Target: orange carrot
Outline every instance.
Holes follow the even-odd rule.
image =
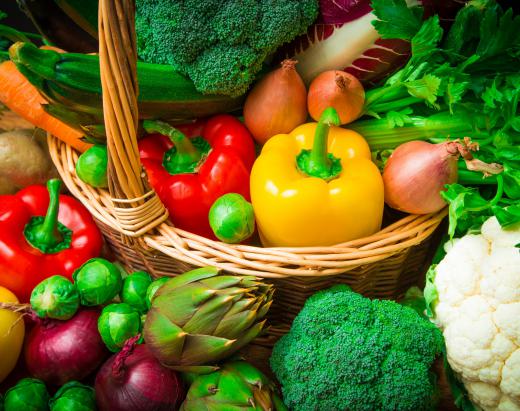
[[[42,105],[48,103],[37,90],[17,69],[15,65],[12,61],[5,61],[0,64],[0,101],[12,111],[16,113],[34,125],[45,130],[76,149],[83,152],[91,146],[81,140],[83,134],[45,112]]]

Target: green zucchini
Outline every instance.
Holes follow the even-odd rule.
[[[30,81],[52,102],[56,102],[69,107],[73,110],[91,113],[102,113],[101,83],[98,56],[73,53],[59,53],[52,50],[42,50],[30,43],[15,43],[10,49],[11,59]],[[243,99],[219,95],[204,95],[197,91],[191,81],[180,74],[171,66],[138,62],[137,71],[139,88],[138,103],[140,118],[181,119],[209,116],[216,113],[233,111],[240,107]]]

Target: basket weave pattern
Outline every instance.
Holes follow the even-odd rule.
[[[411,285],[417,282],[426,262],[433,234],[447,213],[446,209],[430,215],[409,215],[386,227],[372,236],[328,247],[282,248],[266,248],[247,245],[230,245],[215,241],[175,228],[168,220],[168,213],[154,192],[148,188],[145,174],[140,164],[137,146],[137,99],[134,6],[132,0],[99,0],[100,61],[103,91],[103,100],[109,159],[109,190],[94,188],[82,182],[74,173],[78,155],[71,147],[49,135],[48,140],[52,159],[69,190],[88,208],[99,224],[108,242],[118,259],[133,269],[146,269],[155,276],[175,275],[195,266],[212,265],[234,273],[261,277],[276,285],[275,301],[270,312],[271,318],[281,325],[280,332],[284,331],[301,308],[306,298],[317,290],[339,283],[349,284],[355,290],[369,296],[397,298]]]

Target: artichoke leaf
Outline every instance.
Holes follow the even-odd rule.
[[[181,361],[178,365],[201,365],[205,363],[208,357],[213,358],[220,358],[228,355],[230,350],[234,347],[236,340],[232,340],[225,338],[218,337],[210,335],[204,335],[194,334],[196,335],[187,334],[185,338],[185,342]]]
[[[171,279],[163,286],[164,289],[169,291],[191,283],[198,282],[205,279],[217,276],[221,270],[215,267],[209,266],[189,271]]]
[[[169,284],[167,282],[156,294],[151,307],[158,310],[172,321],[182,327],[190,320],[203,303],[207,301],[215,295],[215,291],[207,288],[199,284],[188,284],[180,288],[175,290],[175,293],[165,294],[163,289]]]
[[[145,334],[144,336],[146,343],[161,346],[161,350],[160,355],[156,355],[160,361],[166,364],[176,364],[180,363],[186,336],[186,334],[183,329],[170,321],[167,317],[155,310],[150,310],[147,315],[146,323],[149,326],[145,328]]]
[[[221,296],[216,296],[200,306],[192,317],[183,327],[184,331],[191,334],[213,334],[215,329],[223,317],[224,319],[226,314],[232,306],[234,297],[223,295]],[[216,334],[218,336],[222,335]]]

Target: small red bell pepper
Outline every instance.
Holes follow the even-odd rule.
[[[59,194],[60,181],[55,179],[48,182],[48,189],[40,185],[31,186],[21,190],[17,194],[0,196],[0,284],[15,293],[21,302],[28,302],[33,288],[47,277],[58,274],[71,279],[74,271],[89,259],[99,256],[102,246],[102,236],[88,210],[77,200],[71,196]]]
[[[201,130],[200,123],[183,127],[175,128],[166,123],[155,121],[144,121],[143,126],[147,133],[159,133],[160,135],[151,134],[140,140],[139,147],[141,161],[148,175],[149,182],[169,211],[170,218],[176,227],[212,239],[216,238],[210,228],[208,214],[213,202],[226,193],[238,193],[250,201],[249,179],[252,166],[255,159],[255,151],[252,136],[244,125],[231,115],[218,115],[209,119]]]

